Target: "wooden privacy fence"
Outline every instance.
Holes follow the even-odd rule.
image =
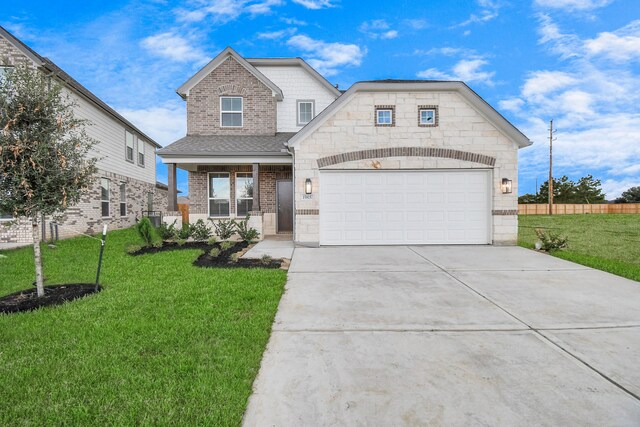
[[[189,204],[178,204],[178,210],[181,212],[182,216],[182,223],[189,223]]]
[[[640,214],[640,203],[630,203],[626,204],[553,204],[553,214],[559,215],[568,214]],[[518,215],[545,215],[549,213],[548,204],[518,204]]]

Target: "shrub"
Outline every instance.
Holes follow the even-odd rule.
[[[184,239],[178,238],[176,241],[177,245],[180,246],[184,246],[186,242],[186,240]]]
[[[152,243],[154,244],[152,244],[154,248],[160,248],[162,247],[164,242],[163,241],[162,239],[157,239],[157,240]]]
[[[218,257],[220,255],[221,251],[219,248],[212,248],[209,253],[210,256],[214,258]]]
[[[224,251],[231,249],[234,245],[235,247],[235,242],[229,241],[224,241],[220,243],[220,248]]]
[[[160,238],[148,217],[143,217],[136,225],[136,229],[139,235],[145,243],[147,247],[155,244]]]
[[[193,228],[190,224],[186,223],[187,224],[183,224],[182,228],[178,231],[177,235],[178,239],[185,240],[186,240],[191,236],[193,232]]]
[[[208,227],[202,219],[198,219],[196,223],[192,227],[192,236],[195,241],[202,242],[207,241],[212,235],[212,233]]]
[[[234,253],[228,258],[233,262],[237,262],[239,257],[239,254],[238,253]]]
[[[157,226],[157,231],[160,236],[163,240],[172,240],[176,238],[178,233],[175,225],[176,225],[177,220],[174,220],[172,224],[168,225],[166,222],[162,222],[158,228]]]
[[[207,240],[208,245],[213,245],[215,244],[217,240],[215,236],[211,236],[208,240],[208,242]]]
[[[227,220],[222,219],[215,221],[212,220],[212,223],[215,230],[215,234],[222,240],[226,240],[232,237],[236,232],[236,226],[234,220]]]
[[[244,220],[237,221],[233,221],[236,229],[237,233],[242,240],[248,243],[258,238],[259,234],[257,230],[248,226],[250,215],[247,215]]]
[[[549,251],[559,250],[568,247],[568,237],[564,236],[560,236],[558,233],[554,233],[550,231],[546,231],[543,229],[535,229],[535,232],[541,243],[541,250]]]
[[[260,258],[260,260],[261,264],[266,265],[264,266],[271,264],[271,263],[273,260],[274,259],[270,256],[266,254]]]
[[[126,250],[128,254],[132,254],[136,253],[142,249],[142,246],[136,244],[132,244],[127,246]]]

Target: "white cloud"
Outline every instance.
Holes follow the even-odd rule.
[[[424,19],[420,19],[416,18],[418,19],[405,19],[402,21],[403,25],[404,26],[414,30],[419,30],[424,29],[428,27],[428,22]]]
[[[418,77],[423,78],[449,80],[460,80],[469,83],[479,83],[491,86],[495,83],[491,80],[496,73],[480,69],[489,63],[485,60],[480,58],[475,58],[473,59],[462,59],[455,64],[450,72],[445,72],[435,68],[430,68],[417,73]]]
[[[552,52],[559,54],[564,59],[580,56],[578,52],[581,48],[581,43],[578,37],[574,35],[562,33],[557,25],[553,21],[549,15],[545,14],[538,14],[537,16],[540,23],[538,30],[540,35],[539,44],[545,44],[550,43]]]
[[[515,97],[499,101],[498,105],[501,110],[505,110],[513,112],[519,112],[525,103],[522,99]]]
[[[147,37],[141,41],[141,46],[155,55],[170,59],[179,62],[195,62],[199,63],[204,61],[208,58],[201,50],[190,45],[189,41],[181,36],[171,32],[166,32]]]
[[[485,23],[494,19],[499,16],[500,3],[498,1],[488,0],[477,0],[476,2],[480,7],[480,11],[477,13],[472,13],[467,20],[453,26],[452,28],[463,27],[476,23],[480,24]]]
[[[270,14],[273,7],[284,5],[284,0],[203,0],[198,3],[200,6],[194,9],[190,9],[180,8],[175,11],[178,21],[189,22],[199,22],[209,18],[214,22],[228,22],[236,19],[243,14],[247,14],[251,16]]]
[[[359,30],[368,36],[374,39],[392,39],[398,37],[398,31],[391,29],[389,24],[383,19],[376,19],[378,20],[366,21],[360,25]]]
[[[535,0],[535,5],[543,8],[560,9],[567,11],[588,11],[606,6],[614,0]]]
[[[176,103],[172,103],[161,107],[154,107],[142,109],[134,109],[120,108],[116,110],[126,118],[161,145],[165,146],[185,136],[186,134],[186,114],[184,104]]]
[[[302,6],[308,9],[316,10],[326,8],[330,8],[335,6],[332,0],[293,0],[293,2]]]
[[[275,40],[290,36],[297,32],[297,28],[287,28],[289,29],[278,30],[280,31],[263,32],[256,34],[259,39]]]
[[[308,25],[309,24],[305,21],[294,18],[285,17],[281,17],[280,20],[281,21],[289,25],[304,26]]]
[[[538,99],[543,96],[576,83],[576,78],[568,73],[560,71],[548,71],[544,70],[531,73],[527,79],[522,89],[522,95],[527,98],[534,98]]]
[[[328,43],[321,40],[316,40],[304,35],[297,35],[290,38],[287,42],[288,45],[302,50],[309,56],[308,63],[322,74],[326,76],[336,75],[339,71],[339,68],[347,66],[359,66],[366,53],[366,50],[354,44],[336,43]]]
[[[632,60],[640,60],[640,20],[635,20],[626,26],[615,32],[600,32],[596,38],[585,40],[584,47],[589,54],[595,56],[599,55],[618,62],[622,62]]]

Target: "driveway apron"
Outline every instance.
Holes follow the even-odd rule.
[[[344,247],[296,248],[287,284],[244,420],[244,426],[298,426],[529,425],[636,426],[640,425],[640,284],[632,281],[518,247],[463,246]]]

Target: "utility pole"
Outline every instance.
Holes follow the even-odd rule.
[[[552,145],[553,143],[555,130],[553,128],[553,120],[550,120],[549,137],[550,148],[549,153],[549,170],[548,189],[549,211],[549,215],[553,215],[553,171],[552,164],[553,166],[552,159]]]

